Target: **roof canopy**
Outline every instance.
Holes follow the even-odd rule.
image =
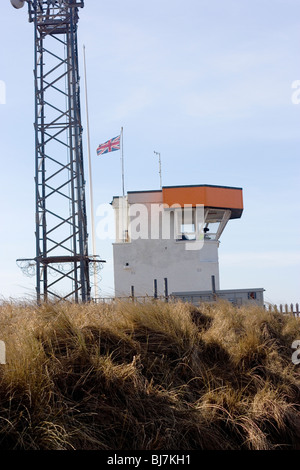
[[[202,204],[206,207],[220,209],[229,209],[232,213],[231,218],[237,218],[241,217],[243,210],[243,201],[242,188],[206,185],[198,185],[194,186],[168,186],[162,188],[163,199],[163,203],[167,204],[169,207],[176,204],[181,206],[188,205],[196,206],[197,205]]]
[[[194,207],[198,205],[204,205],[206,208],[223,210],[230,210],[231,214],[230,219],[240,218],[243,211],[243,195],[242,188],[211,185],[190,185],[186,186],[165,186],[160,190],[128,191],[128,204],[141,203],[146,203],[150,204],[157,203],[162,203],[169,207],[176,206],[183,207],[188,205]],[[121,198],[115,196],[113,201]]]

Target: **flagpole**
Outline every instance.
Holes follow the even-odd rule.
[[[87,81],[86,66],[85,49],[85,45],[83,45],[84,68],[85,86],[86,115],[87,127],[87,133],[88,155],[89,181],[90,202],[91,218],[92,241],[94,265],[94,282],[95,298],[99,297],[98,296],[97,274],[96,265],[96,251],[95,236],[94,219],[93,198],[92,175],[91,161],[90,146],[90,140],[89,121],[88,104]]]
[[[128,234],[127,221],[127,204],[125,200],[125,188],[124,167],[124,155],[123,134],[123,127],[121,127],[121,157],[122,177],[122,193],[123,197],[122,212],[122,216],[123,236],[123,242],[127,241]]]

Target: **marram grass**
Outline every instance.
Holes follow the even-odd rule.
[[[240,450],[300,449],[300,366],[293,364],[291,346],[294,340],[300,339],[300,321],[289,315],[268,312],[256,306],[236,308],[228,303],[207,304],[197,308],[189,304],[156,302],[142,304],[119,302],[108,305],[60,303],[51,303],[40,306],[7,302],[0,305],[0,339],[6,343],[7,364],[0,366],[0,450]]]

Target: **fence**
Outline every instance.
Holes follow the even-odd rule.
[[[106,297],[93,299],[95,303],[103,303],[108,304],[117,301],[123,301],[136,302],[145,303],[150,301],[161,300],[162,300],[167,302],[175,299],[171,296],[162,296],[158,295],[156,296],[152,296],[148,295],[150,296],[130,296],[124,297],[126,296],[120,297]]]
[[[271,304],[264,305],[264,308],[268,310],[273,312],[277,312],[285,314],[293,314],[298,317],[300,316],[299,304],[297,302],[295,305],[291,303],[292,304],[284,304],[286,305],[280,304],[279,306]]]

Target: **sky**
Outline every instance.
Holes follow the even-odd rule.
[[[158,158],[154,151],[161,153],[162,181],[164,186],[209,184],[243,188],[244,212],[240,219],[230,221],[222,235],[219,251],[221,289],[265,288],[264,301],[276,304],[300,302],[299,198],[300,158],[300,5],[298,0],[154,0],[148,3],[138,0],[86,0],[84,9],[80,10],[78,37],[81,78],[83,123],[85,118],[83,44],[86,51],[87,77],[95,225],[99,228],[102,207],[122,192],[120,152],[113,152],[99,158],[96,154],[97,146],[124,131],[125,190],[130,191],[160,189]],[[0,299],[34,298],[35,279],[26,277],[17,265],[16,259],[35,257],[34,146],[33,25],[28,22],[27,9],[15,10],[8,0],[3,0],[0,21],[0,200],[1,214],[0,237]],[[101,272],[100,293],[102,297],[114,295],[112,248],[113,239],[103,238],[97,229],[97,254],[106,261]],[[83,138],[87,185],[87,131],[85,126]],[[90,209],[88,196],[87,201],[88,214]]]

